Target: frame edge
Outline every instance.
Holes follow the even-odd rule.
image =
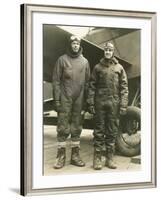
[[[21,152],[20,153],[20,181],[20,194],[24,196],[28,196],[41,194],[55,194],[83,192],[105,191],[112,190],[122,190],[129,189],[125,186],[121,186],[113,188],[111,187],[104,187],[100,185],[101,188],[99,189],[87,187],[83,189],[83,187],[76,188],[67,188],[57,189],[52,188],[43,190],[44,189],[33,189],[29,187],[31,183],[27,183],[28,180],[29,182],[27,170],[25,168],[27,160],[26,161],[27,155],[26,156],[27,150],[26,146],[28,144],[25,140],[27,136],[25,128],[26,119],[27,111],[26,107],[28,102],[25,102],[26,92],[26,77],[25,73],[27,68],[25,57],[27,52],[26,47],[27,49],[27,34],[25,25],[27,24],[27,7],[29,6],[34,7],[38,6],[43,7],[43,5],[30,4],[21,4],[20,7],[20,30],[21,32],[20,45],[21,50],[20,55],[21,60],[20,61],[21,68],[20,73],[21,88],[20,89],[21,93],[20,98],[21,98],[20,113],[21,120],[20,128],[21,132],[20,139],[21,142],[20,147]],[[154,68],[154,72],[152,76],[152,81],[153,85],[152,85],[154,97],[152,97],[152,101],[155,105],[152,105],[152,118],[154,118],[152,130],[154,131],[155,135],[152,139],[152,157],[153,161],[152,168],[152,178],[151,182],[144,185],[144,188],[151,188],[157,186],[156,173],[157,175],[156,168],[156,112],[156,33],[152,32],[152,65]],[[136,13],[142,13],[146,15],[146,18],[150,18],[152,23],[152,27],[156,32],[156,13],[154,12],[129,11],[117,10],[98,9],[94,8],[73,7],[48,5],[44,5],[46,7],[65,8],[70,9],[68,8],[80,10],[82,9],[89,10],[87,9],[98,11],[120,12],[133,12],[136,16]],[[131,189],[136,189],[143,188],[143,184],[135,185],[135,184],[128,188]]]

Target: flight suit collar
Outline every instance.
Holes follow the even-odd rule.
[[[107,66],[107,67],[113,64],[116,65],[114,64],[118,64],[118,60],[114,57],[113,57],[110,59],[102,58],[100,61],[101,64]]]
[[[73,58],[75,58],[81,55],[83,50],[82,47],[80,47],[79,52],[77,54],[73,53],[71,49],[69,47],[67,50],[67,55]]]

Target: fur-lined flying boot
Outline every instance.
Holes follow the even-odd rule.
[[[112,169],[116,169],[117,167],[117,166],[113,159],[114,155],[114,151],[113,148],[111,149],[107,149],[106,156],[106,161],[105,165],[109,168]]]
[[[94,149],[94,153],[93,164],[93,168],[96,170],[101,170],[102,168],[102,163],[101,156],[102,158],[101,151],[95,150]]]
[[[63,167],[64,167],[66,158],[66,151],[65,147],[60,147],[62,148],[58,148],[56,160],[56,162],[54,166],[55,169],[59,169]]]
[[[76,146],[77,147],[72,147],[71,160],[71,164],[76,166],[81,167],[85,166],[85,164],[81,158],[80,155],[79,150],[80,152],[80,148]]]

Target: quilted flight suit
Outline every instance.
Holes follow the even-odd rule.
[[[127,77],[123,67],[119,64],[117,59],[114,57],[110,60],[102,58],[98,64],[94,68],[91,77],[89,88],[88,97],[87,101],[89,105],[94,106],[95,110],[95,117],[94,140],[94,146],[96,150],[101,151],[105,145],[105,147],[110,150],[115,142],[115,139],[118,132],[119,124],[119,116],[120,108],[127,108],[128,102],[128,86]]]

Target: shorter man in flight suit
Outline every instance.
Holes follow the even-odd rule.
[[[120,65],[118,61],[114,56],[114,44],[107,42],[104,47],[104,57],[100,61],[94,68],[91,77],[89,88],[88,97],[87,101],[89,105],[89,112],[95,115],[94,141],[94,151],[93,168],[97,170],[102,168],[102,163],[101,159],[103,147],[106,146],[106,166],[113,169],[118,168],[113,160],[114,151],[115,147],[115,142],[119,127],[119,119],[120,115],[125,115],[127,110],[128,102],[128,86],[127,77],[124,68]]]

